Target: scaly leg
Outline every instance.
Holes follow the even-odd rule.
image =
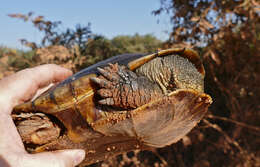
[[[114,107],[126,109],[132,109],[148,103],[153,100],[163,96],[163,93],[158,84],[154,83],[144,76],[138,76],[132,71],[123,66],[116,64],[111,64],[103,69],[98,67],[98,71],[102,74],[98,77],[94,77],[90,79],[101,87],[98,91],[98,93],[103,99],[99,101],[99,104],[112,106]]]

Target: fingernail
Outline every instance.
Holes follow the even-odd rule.
[[[74,154],[76,154],[74,160],[74,166],[75,166],[81,163],[85,158],[85,151],[83,150],[79,150]]]

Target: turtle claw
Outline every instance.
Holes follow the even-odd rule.
[[[113,87],[111,82],[106,80],[107,79],[102,79],[95,77],[91,77],[90,80],[97,84],[101,87],[104,88],[108,88],[108,89]]]
[[[115,104],[113,98],[107,98],[105,99],[99,100],[99,104],[106,105],[114,105]]]
[[[113,82],[117,81],[118,79],[118,77],[117,76],[113,74],[111,70],[106,70],[98,67],[97,69],[101,74],[103,76],[107,79]]]
[[[108,63],[109,67],[112,69],[114,66],[114,64],[110,63]],[[116,64],[117,66],[117,63]]]

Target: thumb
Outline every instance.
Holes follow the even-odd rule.
[[[85,157],[85,151],[83,150],[58,150],[60,151],[50,152],[46,152],[34,154],[27,154],[29,155],[25,158],[23,163],[21,164],[27,167],[36,167],[34,166],[41,167],[73,167],[77,165],[83,161]]]

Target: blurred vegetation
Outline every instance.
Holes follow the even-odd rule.
[[[150,53],[162,48],[181,46],[192,48],[199,51],[204,63],[206,72],[205,85],[205,91],[211,95],[214,101],[205,119],[181,141],[173,145],[152,151],[136,151],[109,159],[101,164],[91,166],[161,166],[200,167],[213,167],[226,166],[247,167],[260,166],[260,107],[259,103],[260,97],[260,15],[260,2],[256,0],[174,0],[160,0],[161,7],[153,11],[154,16],[164,13],[168,13],[172,27],[168,42],[163,42],[150,35],[118,36],[112,39],[108,39],[103,36],[93,34],[89,25],[85,26],[80,26],[60,32],[58,28],[62,22],[55,22],[47,21],[41,16],[34,17],[33,12],[26,15],[14,14],[9,16],[32,22],[33,24],[44,36],[40,44],[23,40],[23,43],[32,49],[25,52],[4,47],[0,47],[0,78],[15,71],[45,63],[56,63],[76,71],[102,60],[118,54],[129,53]]]
[[[0,78],[16,71],[26,68],[48,63],[55,63],[70,69],[75,72],[95,63],[113,56],[126,53],[150,53],[155,51],[162,46],[162,41],[158,40],[151,34],[143,35],[136,34],[132,36],[119,36],[109,39],[101,35],[93,34],[89,24],[86,26],[76,25],[74,29],[68,28],[62,31],[60,26],[62,25],[61,21],[51,21],[47,20],[42,16],[35,16],[31,11],[27,14],[9,14],[10,17],[19,19],[27,22],[31,22],[36,29],[41,33],[43,33],[43,37],[39,44],[25,39],[21,39],[22,44],[30,48],[30,51],[21,51],[4,47],[0,48],[0,63],[4,64],[0,70]]]
[[[214,102],[210,108],[207,116],[201,123],[199,128],[193,130],[187,137],[186,141],[190,141],[190,145],[186,146],[183,139],[183,144],[179,143],[176,147],[172,148],[171,147],[157,150],[160,155],[165,155],[163,157],[169,166],[198,166],[202,167],[235,166],[243,167],[260,166],[260,107],[259,103],[260,97],[260,65],[260,2],[255,0],[186,0],[182,1],[178,0],[161,0],[161,7],[152,13],[158,16],[165,11],[170,17],[170,21],[172,25],[172,31],[169,37],[166,47],[170,47],[177,44],[182,46],[194,48],[200,51],[205,67],[206,72],[205,85],[205,91],[211,95]],[[174,152],[177,160],[171,161],[165,152]]]

